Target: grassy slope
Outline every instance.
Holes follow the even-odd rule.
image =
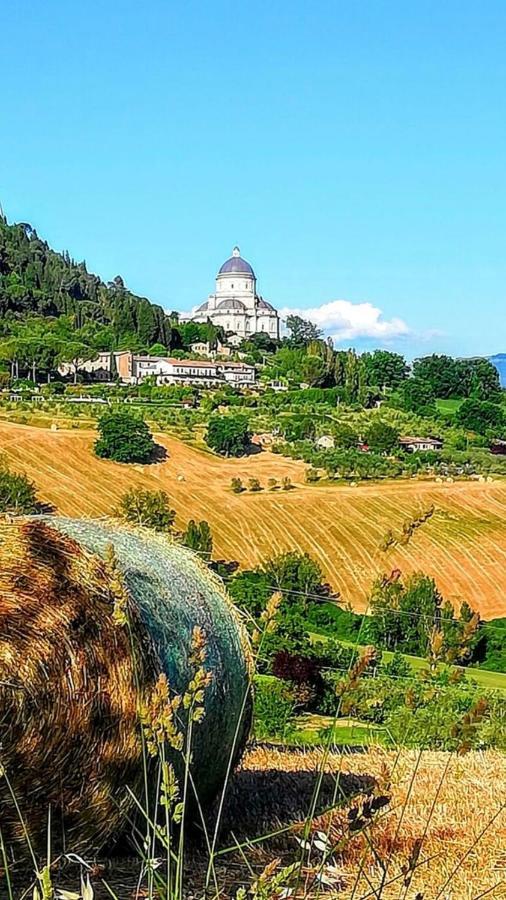
[[[94,458],[92,451],[94,433],[85,431],[59,432],[0,423],[0,447],[14,467],[25,471],[36,482],[42,499],[53,503],[62,514],[87,516],[113,514],[122,493],[133,485],[167,490],[178,513],[179,527],[190,518],[205,519],[212,525],[216,556],[250,566],[277,552],[293,548],[307,551],[319,561],[331,585],[357,609],[364,609],[372,580],[380,573],[398,568],[405,573],[422,570],[433,576],[444,595],[457,603],[467,597],[486,619],[506,614],[504,570],[506,561],[506,482],[473,483],[394,482],[353,487],[331,486],[319,489],[304,484],[305,465],[264,452],[245,459],[223,460],[166,436],[158,438],[170,452],[166,462],[151,466],[126,466]],[[233,495],[230,490],[230,477],[258,477],[264,486],[271,475],[279,479],[287,474],[297,486],[296,491]],[[436,513],[417,531],[407,545],[398,544],[385,553],[379,547],[389,527],[400,538],[403,524],[433,504]]]
[[[488,690],[492,689],[506,691],[506,673],[502,673],[473,668],[455,667],[464,673],[465,677],[474,681],[480,686]],[[404,659],[409,663],[413,670],[419,671],[427,667],[427,660],[423,658],[407,654],[403,654]],[[382,652],[382,661],[388,663],[394,656],[393,652],[384,650]],[[361,645],[338,638],[340,644],[350,647],[360,649]],[[320,634],[312,633],[311,638],[315,641],[319,640],[323,641],[327,640],[327,636]]]
[[[444,414],[449,416],[453,416],[457,410],[461,405],[463,401],[462,399],[437,399],[436,404],[438,411]]]

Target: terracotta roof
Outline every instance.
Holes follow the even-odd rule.
[[[216,368],[217,364],[216,362],[208,360],[192,360],[186,359],[168,358],[168,362],[174,366],[193,367],[199,367]]]
[[[250,369],[254,369],[253,365],[242,362],[228,361],[219,361],[218,364],[225,368],[233,368]]]
[[[181,359],[166,357],[158,357],[146,355],[135,355],[135,362],[163,363],[167,363],[173,366],[195,368],[213,368],[211,369],[222,368],[227,369],[234,368],[254,370],[254,366],[242,362],[215,360],[185,359]]]
[[[429,442],[441,444],[443,443],[441,439],[432,437],[412,437],[408,436],[399,438],[399,443],[425,443]]]

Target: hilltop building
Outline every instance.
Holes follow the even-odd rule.
[[[241,255],[237,245],[232,252],[232,256],[224,262],[217,274],[215,292],[209,295],[206,301],[200,305],[188,319],[195,322],[206,323],[209,319],[214,325],[223,327],[226,334],[235,334],[241,339],[246,339],[257,333],[264,333],[274,339],[279,339],[280,326],[278,313],[274,307],[257,293],[257,279],[252,266]]]

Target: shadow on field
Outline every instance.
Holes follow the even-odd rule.
[[[221,841],[232,832],[237,837],[253,839],[278,828],[305,820],[312,807],[316,789],[318,793],[315,811],[316,817],[335,805],[346,805],[354,795],[370,791],[376,782],[372,776],[365,775],[322,773],[301,768],[288,771],[273,767],[262,769],[240,769],[233,777],[229,786],[222,819]]]
[[[155,445],[150,458],[148,464],[156,464],[164,462],[168,459],[168,451],[163,445],[159,444],[155,444]]]

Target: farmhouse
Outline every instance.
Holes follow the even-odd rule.
[[[157,384],[188,384],[206,387],[227,384],[237,387],[251,387],[255,385],[256,379],[255,367],[245,363],[226,360],[190,360],[138,354],[128,351],[99,353],[96,360],[77,362],[78,371],[86,373],[94,380],[109,381],[119,378],[123,384],[138,384],[150,377],[155,377]],[[66,363],[60,366],[60,374],[68,375],[74,372],[74,365]]]
[[[327,434],[321,436],[316,440],[315,444],[318,449],[334,449],[335,445],[335,441],[334,436]]]
[[[88,375],[94,381],[109,382],[117,377],[123,382],[128,383],[132,377],[133,363],[133,354],[129,351],[104,351],[98,352],[96,358],[89,360],[77,360],[76,364],[68,362],[61,363],[57,371],[63,376],[69,376],[77,371]]]
[[[423,437],[400,437],[399,442],[400,446],[409,452],[428,451],[434,451],[441,450],[443,446],[443,442],[439,438]]]
[[[190,347],[191,351],[199,356],[208,357],[213,358],[217,356],[230,356],[232,353],[232,348],[218,341],[215,348],[211,346],[210,342],[198,341],[191,344]]]

